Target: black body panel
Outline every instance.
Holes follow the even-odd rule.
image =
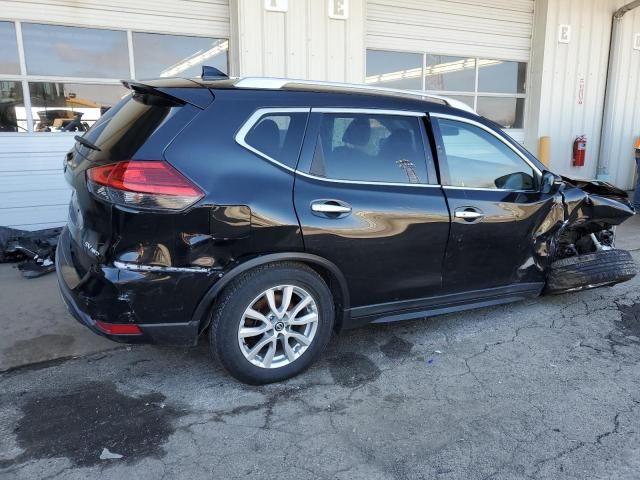
[[[382,323],[421,318],[467,310],[475,308],[498,305],[521,300],[539,295],[544,286],[544,282],[537,283],[521,283],[499,287],[448,294],[431,297],[414,299],[407,301],[393,302],[351,309],[349,313],[352,320],[350,326],[353,328],[370,323]]]
[[[485,216],[478,221],[471,221],[453,217],[451,227],[451,233],[444,266],[445,275],[444,284],[447,292],[454,292],[503,286],[520,282],[544,282],[544,274],[537,257],[534,240],[542,223],[547,219],[554,204],[554,197],[536,192],[517,192],[446,189],[447,199],[452,212],[472,208],[482,212]]]
[[[365,305],[439,294],[442,287],[442,263],[449,231],[449,212],[442,190],[437,187],[331,184],[298,175],[295,188],[295,201],[303,232],[306,251],[328,259],[340,269],[349,284],[352,305],[356,307]],[[314,215],[310,208],[313,201],[318,199],[336,199],[348,203],[353,209],[351,215],[341,218],[331,218]]]

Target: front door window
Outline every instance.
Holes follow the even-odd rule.
[[[447,161],[449,179],[447,183],[449,186],[473,188],[513,190],[535,190],[536,183],[533,168],[500,139],[481,128],[464,122],[447,119],[439,119],[438,121]]]

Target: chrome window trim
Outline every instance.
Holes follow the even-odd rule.
[[[455,186],[444,185],[442,188],[448,190],[468,190],[477,191],[500,192],[504,192],[527,193],[533,193],[538,191],[536,190],[527,190],[505,189],[499,188],[477,187]]]
[[[248,133],[260,118],[266,114],[281,113],[302,113],[306,112],[325,113],[350,113],[377,114],[420,117],[426,116],[426,112],[421,112],[397,110],[352,108],[328,108],[322,107],[318,108],[302,107],[270,107],[255,110],[252,114],[239,129],[234,138],[239,145],[257,155],[291,172],[312,179],[332,183],[363,185],[378,186],[422,187],[433,188],[441,188],[440,184],[421,184],[385,182],[375,182],[351,180],[331,179],[310,174],[290,167],[263,153],[257,149],[246,143],[245,138]]]
[[[449,114],[437,113],[430,113],[430,116],[436,118],[440,118],[469,124],[478,127],[494,136],[497,139],[503,143],[518,156],[540,176],[542,175],[542,172],[523,154],[508,140],[502,137],[488,127],[479,122],[470,119]],[[462,188],[472,188],[470,187],[459,187]],[[495,190],[497,189],[487,189],[485,190]],[[514,190],[506,190],[509,191],[516,191]]]
[[[234,138],[237,143],[244,148],[261,157],[283,168],[288,171],[295,173],[295,169],[288,166],[264,153],[247,143],[245,138],[248,133],[258,121],[259,119],[268,114],[283,113],[310,113],[311,108],[307,107],[284,107],[280,108],[275,107],[271,108],[262,108],[255,110],[251,116],[245,121],[236,134]]]
[[[350,184],[359,185],[382,186],[414,187],[429,188],[441,188],[441,184],[407,183],[381,182],[361,181],[353,180],[329,179],[331,178],[321,177],[297,170],[296,174],[312,179],[331,183]]]

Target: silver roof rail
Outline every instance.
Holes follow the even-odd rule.
[[[384,93],[392,93],[412,97],[418,97],[424,99],[434,99],[442,101],[449,106],[475,114],[475,110],[468,105],[461,101],[444,96],[413,90],[407,90],[391,88],[360,84],[292,79],[269,77],[247,77],[239,79],[234,85],[236,88],[258,89],[281,89],[287,86],[294,85],[303,85],[332,87]]]

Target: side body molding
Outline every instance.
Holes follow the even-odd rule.
[[[269,254],[255,257],[238,264],[224,273],[219,274],[221,278],[213,284],[200,301],[193,314],[192,321],[197,321],[200,326],[199,332],[202,333],[209,325],[211,319],[208,313],[218,294],[228,285],[241,274],[259,266],[270,263],[286,261],[296,261],[318,266],[328,271],[338,283],[342,299],[341,310],[336,312],[338,323],[342,324],[350,307],[350,298],[346,280],[337,266],[331,262],[319,256],[301,252]]]

